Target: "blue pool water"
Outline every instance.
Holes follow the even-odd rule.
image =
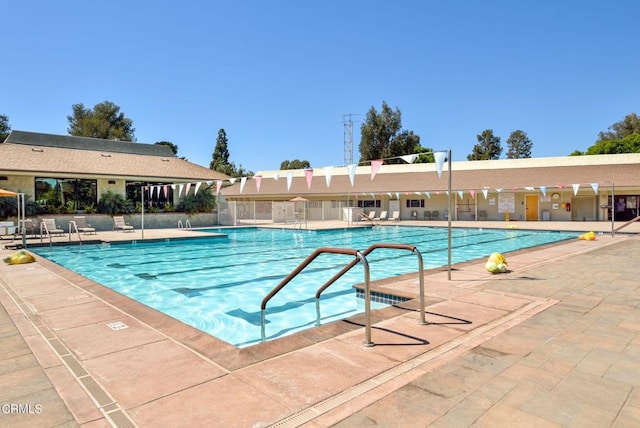
[[[240,348],[261,342],[261,301],[272,289],[318,247],[334,247],[364,250],[373,243],[400,243],[415,245],[422,254],[425,269],[447,265],[447,229],[440,228],[390,226],[386,227],[347,229],[322,231],[262,229],[258,228],[212,229],[208,231],[227,235],[208,238],[130,244],[92,245],[33,248],[34,252],[54,262]],[[268,303],[266,314],[266,340],[280,337],[316,326],[315,291],[354,257],[344,255],[322,254]],[[456,263],[487,256],[493,252],[505,252],[575,238],[573,233],[528,231],[524,230],[453,229],[452,262]],[[352,286],[363,281],[363,268],[360,263],[322,294],[320,323],[326,323],[364,312],[364,302],[356,294]],[[408,251],[379,249],[367,256],[372,281],[418,271],[417,257]],[[372,310],[384,305],[372,303]]]

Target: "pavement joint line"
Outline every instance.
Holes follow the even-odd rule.
[[[312,406],[295,413],[269,426],[281,428],[298,427],[313,420],[317,417],[346,403],[405,374],[418,367],[448,353],[462,354],[495,336],[486,334],[495,330],[501,332],[558,303],[549,299],[536,298],[531,296],[526,296],[531,302],[514,311],[471,331],[459,338],[441,345],[435,348],[387,370],[369,379],[336,394]]]
[[[11,288],[9,284],[0,283],[2,288],[33,327],[43,339],[83,390],[94,403],[99,411],[104,415],[106,420],[114,427],[129,426],[135,426],[129,416],[121,407],[95,379],[90,374],[82,364],[55,334],[54,332],[45,325],[39,326],[34,323],[34,318],[40,320],[40,317],[34,309],[24,301],[21,295]],[[108,417],[108,413],[103,410],[103,406],[96,396],[102,394],[110,399],[112,404],[117,405],[122,415],[121,420],[128,419],[130,424],[126,424],[114,423],[112,419]],[[64,357],[71,357],[78,366],[85,370],[87,376],[78,377]],[[56,389],[68,407],[69,404],[62,393],[56,387]],[[20,303],[24,304],[33,312],[29,313],[25,312],[23,307]],[[53,337],[47,339],[45,332],[50,333]],[[87,382],[93,386],[92,388],[87,387]],[[31,352],[35,355],[35,351],[31,348]],[[72,408],[68,409],[75,414]],[[60,352],[67,352],[63,354]]]

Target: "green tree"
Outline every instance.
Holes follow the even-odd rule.
[[[617,122],[610,126],[606,132],[600,132],[598,136],[598,140],[583,153],[586,155],[607,154],[630,153],[636,153],[640,152],[640,144],[637,142],[640,137],[640,119],[636,113],[632,113],[624,117],[623,121]]]
[[[486,129],[479,135],[477,137],[478,144],[475,145],[471,154],[467,156],[468,161],[479,160],[494,160],[499,158],[503,150],[500,143],[500,137],[494,136],[492,129]]]
[[[310,168],[311,166],[309,161],[307,160],[301,160],[295,159],[291,161],[287,160],[286,160],[281,163],[280,168],[282,170],[301,169]]]
[[[589,147],[585,153],[586,155],[609,154],[632,153],[640,153],[640,133],[632,133],[625,136],[624,138],[615,140],[606,140],[600,141],[592,146]]]
[[[420,137],[412,131],[403,130],[399,134],[392,138],[389,148],[389,157],[400,156],[404,155],[409,154],[417,153],[419,148],[421,148],[420,141]]]
[[[597,143],[601,141],[620,140],[634,133],[640,134],[640,118],[636,113],[632,113],[624,117],[622,121],[617,122],[610,126],[606,132],[599,132]]]
[[[0,114],[0,143],[4,141],[7,138],[11,131],[11,127],[10,126],[8,117],[5,115]]]
[[[240,164],[237,168],[234,162],[229,161],[230,155],[228,148],[228,139],[225,131],[222,127],[218,132],[216,143],[210,164],[210,169],[217,171],[232,177],[236,177],[249,176],[253,175],[253,171],[245,170]]]
[[[415,153],[419,154],[418,158],[413,162],[415,163],[435,163],[434,151],[432,148],[424,147],[417,147]]]
[[[156,145],[164,145],[169,147],[176,156],[178,152],[178,146],[175,144],[171,142],[167,141],[159,141],[154,144]]]
[[[235,166],[230,163],[229,158],[230,156],[228,148],[228,139],[225,131],[222,127],[218,132],[216,143],[210,164],[210,169],[231,176]]]
[[[420,140],[419,136],[408,130],[402,130],[401,112],[397,107],[394,112],[384,101],[379,114],[374,106],[368,111],[365,122],[361,126],[361,140],[359,146],[360,158],[360,162],[387,158],[415,153],[420,146]]]
[[[133,121],[120,112],[120,107],[109,101],[105,101],[96,105],[91,109],[85,108],[82,103],[72,105],[73,114],[67,117],[69,125],[67,130],[70,135],[77,136],[114,140],[131,141],[136,141],[134,133]]]
[[[509,137],[506,141],[508,149],[506,156],[508,160],[509,159],[531,158],[531,152],[533,144],[525,132],[521,130],[516,130],[511,133]]]

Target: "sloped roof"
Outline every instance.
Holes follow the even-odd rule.
[[[579,184],[584,188],[589,188],[591,183],[598,183],[601,190],[610,187],[613,181],[616,188],[640,188],[640,154],[627,154],[575,157],[484,161],[452,162],[452,190],[481,190],[485,188],[494,191],[499,188],[506,190],[545,186],[551,189],[557,186],[565,186],[571,189],[572,184]],[[230,199],[285,199],[295,196],[322,198],[327,196],[368,193],[379,194],[384,193],[433,192],[448,190],[448,172],[445,164],[441,177],[437,177],[436,164],[415,164],[411,165],[383,165],[372,180],[370,166],[358,167],[352,187],[346,167],[333,168],[329,188],[326,183],[326,176],[322,168],[314,170],[310,189],[303,170],[257,172],[262,178],[258,192],[256,179],[248,179],[241,193],[239,182],[222,190],[223,195]],[[287,173],[292,173],[291,188],[287,190]],[[275,174],[279,175],[278,180],[274,179]]]
[[[175,156],[170,148],[166,145],[146,144],[124,141],[71,136],[67,135],[59,135],[20,131],[12,131],[4,142],[34,146],[64,148],[79,150],[83,150],[146,155],[151,156],[166,156],[171,157]]]
[[[174,180],[206,180],[227,179],[228,176],[193,163],[177,158],[168,146],[113,141],[79,137],[74,137],[13,131],[0,147],[0,170],[4,173],[44,175],[42,174],[95,176]]]

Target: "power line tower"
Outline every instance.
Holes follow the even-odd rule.
[[[353,164],[353,122],[352,118],[354,115],[350,113],[343,115],[344,142],[344,165]]]

